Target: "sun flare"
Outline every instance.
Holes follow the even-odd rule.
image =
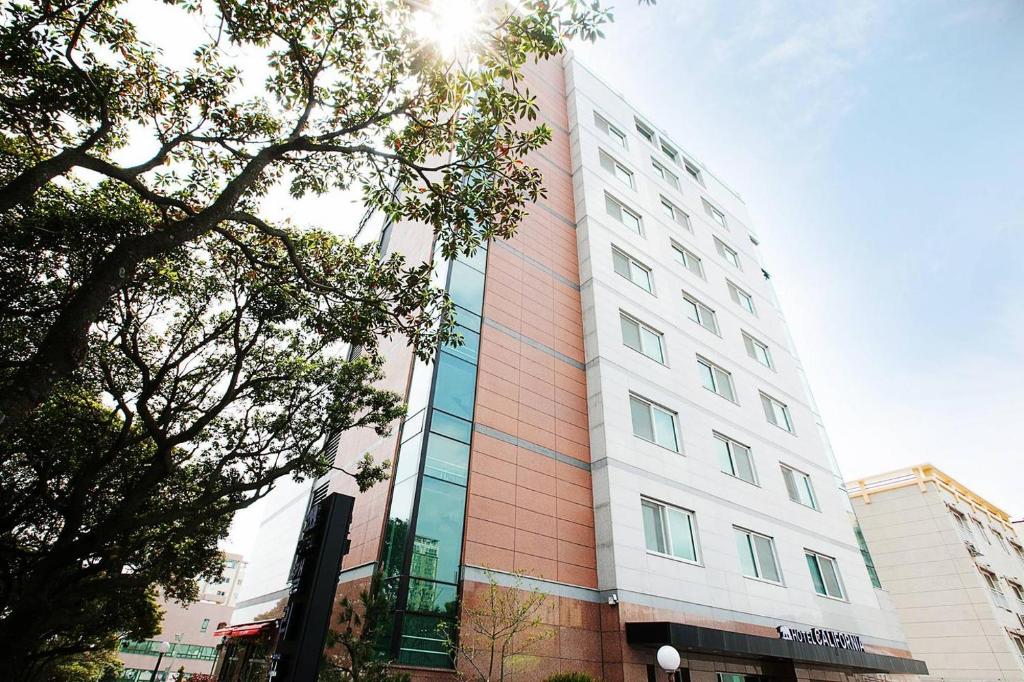
[[[479,33],[481,20],[481,10],[478,0],[433,0],[414,14],[415,30],[420,39],[433,44],[447,57],[453,58],[466,52]]]

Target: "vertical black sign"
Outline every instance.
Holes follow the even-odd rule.
[[[316,682],[337,587],[337,581],[342,558],[349,548],[348,537],[354,498],[340,493],[333,493],[310,507],[304,520],[289,577],[290,592],[289,601],[280,623],[269,676],[270,682]]]

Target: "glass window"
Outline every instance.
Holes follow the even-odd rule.
[[[382,562],[384,571],[386,576],[394,576],[402,573],[405,550],[412,513],[417,480],[414,476],[395,484],[392,494],[390,513],[385,532],[385,545]]]
[[[461,261],[457,260],[451,263],[451,272],[448,289],[450,297],[455,304],[472,312],[479,312],[482,307],[484,284],[484,274]]]
[[[738,269],[742,269],[741,267],[738,253],[731,247],[727,245],[716,237],[714,240],[716,249],[722,258]]]
[[[673,148],[662,140],[660,146],[663,153],[669,158],[674,161],[678,163],[678,152]]]
[[[628,347],[633,349],[660,363],[664,364],[663,342],[661,333],[647,326],[624,313],[620,313],[620,323],[624,344]]]
[[[651,270],[646,266],[617,248],[613,247],[612,251],[613,255],[613,267],[616,273],[632,282],[649,293],[653,293]]]
[[[680,189],[679,181],[679,177],[656,160],[652,158],[651,161],[655,173],[676,190]]]
[[[1005,609],[1009,608],[1005,595],[1000,586],[999,581],[996,575],[985,570],[979,569],[984,578],[994,602],[998,606]]]
[[[644,527],[646,546],[649,551],[669,555],[692,562],[697,562],[696,537],[692,512],[642,498],[642,516]]]
[[[791,500],[813,509],[817,508],[810,476],[804,473],[782,464],[781,468],[788,494]]]
[[[791,433],[793,432],[793,427],[788,407],[784,404],[768,395],[761,393],[760,395],[765,415],[768,422],[785,430]]]
[[[424,465],[424,474],[446,481],[466,486],[469,454],[469,445],[435,433],[430,436],[427,442],[426,457]]]
[[[714,433],[715,440],[719,455],[720,465],[723,472],[752,484],[757,484],[755,472],[749,447],[739,443],[719,433]]]
[[[627,147],[627,139],[624,133],[601,116],[595,112],[594,116],[597,127],[612,139],[625,150]]]
[[[398,661],[403,664],[426,667],[449,668],[453,665],[445,637],[442,628],[449,620],[434,616],[407,614],[402,618],[402,628]]]
[[[994,528],[991,529],[992,534],[996,539],[998,543],[1004,552],[1009,553],[1009,550],[1005,540],[1002,534]]]
[[[672,241],[673,252],[677,260],[682,264],[690,271],[703,279],[705,276],[701,259],[688,249]]]
[[[410,574],[417,577],[453,583],[458,583],[465,501],[465,487],[429,477],[423,477],[416,523]]]
[[[620,202],[609,195],[605,194],[607,213],[616,220],[621,223],[634,232],[642,236],[642,224],[639,214],[626,207]]]
[[[984,526],[981,521],[974,517],[971,517],[971,520],[974,524],[978,530],[981,537],[986,540],[987,544],[991,545],[991,539],[986,531]]]
[[[455,331],[462,337],[462,343],[457,346],[447,344],[444,346],[445,350],[453,355],[464,359],[475,364],[478,360],[480,334],[476,331],[470,329],[461,325],[456,325]]]
[[[881,588],[880,580],[861,528],[858,522],[855,521],[854,526],[855,535],[857,539],[863,559],[873,586],[877,588]]]
[[[434,406],[448,413],[471,420],[473,413],[476,379],[476,365],[446,352],[441,352],[438,357],[438,364],[434,394]]]
[[[702,203],[706,213],[711,219],[722,227],[728,229],[728,227],[724,213],[704,199],[702,197]]]
[[[692,178],[702,186],[704,186],[704,183],[701,171],[697,166],[689,161],[684,159],[684,166],[687,173],[691,175]]]
[[[756,315],[756,311],[752,296],[748,293],[740,288],[732,282],[727,280],[727,284],[730,296],[734,302],[750,313]]]
[[[440,615],[455,616],[457,605],[457,585],[419,579],[410,579],[408,590],[407,607],[409,611],[422,612]]]
[[[1018,654],[1024,662],[1024,637],[1017,635],[1011,633],[1010,636],[1014,643]]]
[[[659,197],[663,212],[670,220],[690,231],[692,231],[689,217],[687,213],[678,207],[665,197]]]
[[[629,188],[634,188],[634,184],[633,173],[623,164],[601,150],[599,156],[602,167],[617,178],[621,182]]]
[[[210,623],[210,619],[208,618],[204,618],[201,624],[200,631],[204,633],[207,632]]]
[[[735,393],[731,373],[711,362],[699,356],[697,358],[699,373],[704,387],[722,396],[731,401],[736,402]]]
[[[468,421],[442,412],[435,409],[432,413],[430,429],[431,427],[431,432],[444,435],[467,444],[471,442],[472,423]]]
[[[765,366],[769,368],[774,368],[770,350],[766,344],[758,340],[746,332],[742,332],[744,342],[748,356]]]
[[[657,444],[674,451],[678,451],[678,444],[674,413],[667,410],[636,396],[630,395],[630,408],[634,435]]]
[[[1024,604],[1024,587],[1017,583],[1009,581],[1007,581],[1015,598],[1022,604]]]
[[[816,593],[820,595],[840,599],[846,599],[842,588],[835,559],[809,551],[805,555]]]
[[[635,119],[635,126],[637,131],[644,139],[653,144],[655,139],[654,133],[652,129],[639,121]]]
[[[743,575],[775,582],[782,582],[775,555],[773,538],[749,531],[734,527]]]
[[[962,539],[973,542],[974,538],[973,532],[969,524],[968,524],[966,516],[957,510],[950,508],[952,514],[955,522],[961,535]]]
[[[690,319],[716,334],[719,333],[715,311],[684,292],[683,297],[684,305],[687,315]]]

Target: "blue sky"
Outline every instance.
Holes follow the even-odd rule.
[[[811,2],[662,0],[653,9],[620,2],[605,41],[576,50],[584,61],[744,197],[762,241],[762,249],[845,476],[850,478],[929,460],[1015,516],[1024,516],[1024,451],[1017,431],[1024,423],[1024,53],[1024,4],[1021,0],[950,2],[944,0]]]

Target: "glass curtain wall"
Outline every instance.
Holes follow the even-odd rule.
[[[438,268],[437,277],[443,281],[456,308],[457,330],[464,341],[460,346],[442,346],[432,363],[415,362],[408,401],[408,415],[403,423],[381,560],[385,591],[393,603],[391,622],[381,629],[380,648],[398,663],[417,666],[453,667],[445,637],[454,636],[456,626],[467,480],[474,405],[487,248],[483,245],[470,257],[461,255]],[[442,260],[435,252],[435,262]]]

